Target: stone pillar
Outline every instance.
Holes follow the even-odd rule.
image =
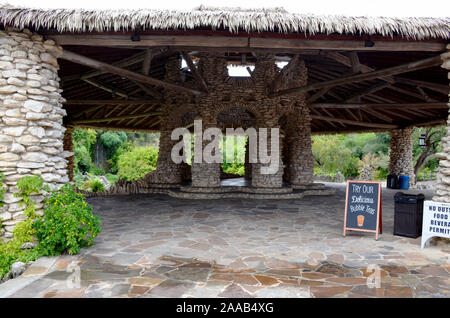
[[[172,129],[170,129],[166,126],[160,132],[159,152],[158,154],[157,167],[155,171],[157,175],[156,179],[158,183],[178,183],[182,182],[182,165],[174,163],[171,157],[171,151],[173,146],[177,141],[171,140]]]
[[[198,163],[192,162],[191,170],[192,174],[192,187],[220,187],[220,181],[221,163],[205,163],[207,162]],[[208,128],[217,127],[217,121],[208,110],[204,110],[202,114],[202,128],[203,132]],[[203,140],[203,150],[206,145],[211,142]]]
[[[441,144],[443,149],[441,153],[436,154],[436,157],[440,159],[439,164],[439,171],[437,177],[436,194],[433,198],[434,201],[443,202],[450,202],[450,115],[447,121],[447,133],[445,137],[441,139]],[[448,78],[450,81],[450,43],[447,46],[447,52],[441,55],[443,62],[442,67],[448,71]],[[449,101],[450,99],[450,93],[449,95]]]
[[[287,134],[285,143],[287,148],[286,155],[287,167],[286,167],[288,179],[287,179],[291,184],[298,185],[312,184],[313,182],[314,158],[312,152],[311,129],[311,121],[309,108],[305,104],[296,109],[296,111],[287,118]]]
[[[266,174],[262,174],[261,168],[265,166],[269,166],[269,164],[264,164],[260,163],[260,157],[258,153],[258,163],[252,164],[252,187],[275,188],[282,187],[283,181],[283,173],[284,167],[281,152],[281,140],[278,140],[279,144],[278,149],[271,149],[271,141],[273,137],[271,134],[271,128],[279,128],[277,116],[268,114],[268,119],[267,117],[263,124],[257,125],[262,128],[267,128],[267,151],[270,156],[278,156],[278,169],[276,173]],[[258,128],[258,139],[261,138],[260,130]],[[258,151],[259,153],[259,143],[258,145]]]
[[[413,164],[412,145],[411,136],[412,128],[407,128],[403,129],[391,130],[390,155],[389,170],[389,174],[405,175],[410,177],[410,184],[414,184],[414,173]]]
[[[63,158],[72,155],[63,149],[63,137],[65,129],[62,125],[62,118],[66,113],[62,106],[63,99],[60,94],[57,58],[62,50],[51,40],[44,41],[42,37],[27,30],[21,31],[0,31],[0,173],[4,173],[7,190],[5,197],[5,206],[0,209],[0,214],[5,231],[5,237],[11,237],[14,226],[24,219],[23,209],[13,195],[17,191],[16,182],[21,178],[28,175],[40,175],[49,186],[54,189],[68,182],[67,160]],[[41,212],[43,197],[38,196],[34,198],[37,203],[38,213]]]
[[[63,143],[64,151],[71,153],[71,154],[73,154],[66,158],[68,162],[67,163],[67,167],[68,177],[70,181],[73,181],[75,164],[74,165],[73,144],[73,138],[72,140],[73,135],[74,127],[70,126],[71,127],[67,127],[65,133],[64,131]]]
[[[244,167],[245,173],[244,178],[248,180],[249,180],[253,177],[251,177],[252,171],[252,165],[249,161],[249,141],[248,138],[245,147],[245,158]]]

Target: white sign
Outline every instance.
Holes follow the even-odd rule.
[[[424,201],[423,212],[422,240],[421,245],[422,249],[427,244],[429,239],[433,237],[439,237],[450,238],[450,203],[445,203],[430,201]]]

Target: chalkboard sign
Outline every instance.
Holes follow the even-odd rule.
[[[353,231],[372,232],[376,233],[376,239],[378,239],[378,234],[381,233],[381,185],[379,182],[369,181],[348,181],[347,184],[344,226],[343,234],[345,237],[347,231]]]

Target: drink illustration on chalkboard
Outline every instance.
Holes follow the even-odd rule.
[[[358,227],[362,227],[364,223],[364,215],[358,215],[357,218],[357,223]]]

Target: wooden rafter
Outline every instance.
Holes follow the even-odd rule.
[[[76,120],[72,121],[69,123],[75,125],[79,124],[98,123],[102,122],[115,121],[129,119],[144,117],[161,115],[163,113],[159,111],[156,111],[156,112],[140,114],[119,116],[107,118],[88,119]]]
[[[187,65],[193,76],[198,86],[202,91],[207,92],[208,88],[206,83],[202,76],[193,62],[190,56],[185,52],[180,52]]]
[[[396,66],[388,68],[361,74],[352,75],[327,81],[312,84],[300,87],[290,88],[272,93],[271,96],[278,96],[303,93],[314,90],[342,85],[375,79],[387,76],[405,73],[431,67],[442,64],[441,56],[435,56],[429,58]]]
[[[173,90],[194,95],[201,95],[203,92],[196,90],[178,85],[166,82],[141,74],[137,73],[109,64],[87,57],[65,50],[64,49],[60,58],[79,64],[87,66],[92,68],[122,76],[127,78],[131,80],[135,80],[143,83],[162,87],[166,89]]]
[[[153,58],[154,52],[152,49],[146,49],[142,67],[142,72],[143,74],[148,76],[150,72],[151,62]]]
[[[289,73],[294,69],[297,64],[299,57],[299,55],[295,55],[290,61],[278,74],[269,86],[269,91],[272,92],[276,91],[285,81]]]
[[[402,77],[395,77],[395,80],[399,83],[415,86],[423,87],[446,95],[450,93],[450,87],[445,85],[424,81],[410,79]]]
[[[339,118],[333,117],[320,116],[316,115],[311,115],[311,118],[319,120],[332,121],[345,124],[357,126],[368,127],[376,128],[393,129],[398,128],[398,126],[397,125],[387,124],[374,123],[364,122],[357,121]]]
[[[371,94],[386,88],[390,86],[392,84],[388,83],[384,82],[385,83],[376,84],[365,89],[351,96],[344,101],[347,102],[351,102],[357,100],[357,99],[369,94]]]
[[[130,98],[129,97],[127,93],[119,89],[113,87],[109,85],[104,84],[98,81],[90,79],[86,79],[82,80],[89,84],[103,90],[108,92],[112,94],[113,95],[117,95],[126,99]]]
[[[370,108],[379,109],[417,109],[415,108],[424,109],[444,109],[449,107],[448,103],[444,102],[426,103],[342,103],[336,102],[338,103],[314,103],[308,106],[318,109],[323,108],[325,109],[328,108],[334,109],[333,108],[337,109],[341,108],[354,109]]]

